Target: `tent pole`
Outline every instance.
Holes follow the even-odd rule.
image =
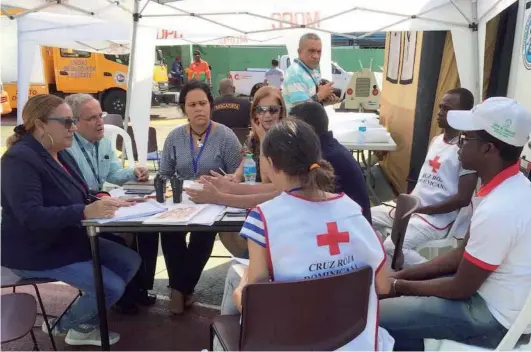
[[[136,46],[136,42],[138,27],[140,16],[140,0],[134,0],[133,23],[132,38],[130,48],[130,58],[128,68],[127,92],[126,95],[126,104],[124,120],[124,128],[127,132],[130,119],[129,119],[131,100],[132,95],[131,93],[132,87],[134,80],[134,69]],[[125,143],[123,143],[122,148],[122,153],[121,157],[123,166],[125,162]]]
[[[478,13],[477,0],[472,0],[471,7],[472,5],[472,19],[471,30],[473,33],[473,40],[472,42],[474,55],[472,59],[478,67],[473,71],[475,72],[474,79],[475,87],[474,92],[475,99],[477,104],[481,103],[482,99],[483,87],[483,82],[480,82],[480,78],[483,76],[480,71],[482,67],[480,60],[481,56],[479,50],[480,50],[479,41],[478,18]]]

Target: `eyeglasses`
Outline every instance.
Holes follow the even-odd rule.
[[[467,137],[464,133],[460,133],[458,139],[458,147],[460,147],[461,148],[465,142],[467,142],[471,140],[473,140],[484,141],[480,138],[476,137]]]
[[[72,118],[65,118],[49,117],[48,120],[51,121],[57,121],[61,123],[65,128],[69,130],[71,129],[73,125],[76,125],[77,121]]]
[[[96,114],[91,116],[87,118],[79,119],[77,120],[83,120],[89,122],[93,122],[99,119],[103,119],[109,114],[106,112],[101,112],[103,113]]]
[[[260,106],[260,105],[255,107],[255,110],[257,114],[264,114],[267,112],[271,113],[269,114],[274,114],[279,113],[282,109],[282,107],[278,105],[264,106]]]

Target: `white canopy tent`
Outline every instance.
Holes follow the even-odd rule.
[[[2,18],[3,21],[16,21],[18,46],[17,79],[18,94],[17,105],[17,122],[22,123],[21,115],[23,106],[28,98],[28,92],[35,55],[39,45],[42,45],[116,54],[128,53],[131,33],[129,27],[85,16],[56,14],[52,13],[32,13],[17,19]]]
[[[131,55],[128,81],[131,92],[127,96],[126,120],[130,117],[134,127],[137,145],[145,147],[138,150],[139,161],[144,163],[147,152],[147,138],[151,82],[151,69],[154,59],[151,54],[157,42],[157,28],[178,32],[176,42],[189,43],[237,45],[248,43],[291,43],[288,47],[290,54],[294,51],[295,33],[314,31],[327,35],[354,32],[367,32],[364,36],[373,32],[390,31],[452,30],[453,39],[461,85],[473,91],[477,101],[481,98],[480,89],[483,78],[483,62],[485,46],[486,23],[516,0],[418,0],[400,1],[378,0],[329,0],[325,2],[318,0],[301,1],[297,0],[226,0],[222,1],[206,0],[95,0],[89,1],[77,0],[2,0],[5,5],[20,6],[36,11],[54,12],[89,16],[132,27]],[[24,13],[17,15],[23,17]]]

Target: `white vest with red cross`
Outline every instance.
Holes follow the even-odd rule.
[[[341,274],[366,265],[372,267],[374,276],[384,263],[385,257],[382,244],[370,225],[363,216],[359,205],[343,194],[326,201],[315,202],[304,199],[294,194],[283,193],[274,199],[262,204],[258,208],[263,218],[265,231],[266,242],[270,258],[270,273],[273,281],[285,281],[311,279]],[[367,323],[365,330],[351,342],[344,346],[339,350],[392,350],[394,339],[383,329],[378,327],[378,299],[375,287],[375,280],[373,276],[369,300]]]
[[[461,166],[457,153],[459,149],[456,143],[451,144],[444,141],[442,134],[434,138],[430,146],[424,163],[421,169],[417,183],[411,194],[419,198],[422,206],[432,205],[443,201],[458,193],[458,186],[461,170]],[[420,214],[414,214],[423,219],[430,225],[439,230],[448,229],[457,216],[457,210],[450,213],[430,215]]]

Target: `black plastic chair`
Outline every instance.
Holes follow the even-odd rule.
[[[32,295],[24,293],[12,293],[1,296],[1,303],[2,307],[1,312],[1,343],[8,343],[20,339],[30,333],[33,343],[33,350],[38,351],[39,350],[35,336],[32,329],[36,319],[37,314],[37,310],[35,298]]]
[[[65,310],[59,317],[51,316],[46,313],[42,299],[37,285],[41,284],[57,282],[58,280],[38,278],[30,278],[28,279],[19,277],[9,269],[1,266],[1,288],[6,288],[13,287],[13,293],[17,292],[15,287],[33,285],[41,311],[43,317],[53,349],[57,350],[54,338],[52,333],[53,329],[57,323],[64,314],[72,305],[82,293],[80,290],[79,293],[72,301]],[[51,327],[49,323],[49,317],[57,318]]]

